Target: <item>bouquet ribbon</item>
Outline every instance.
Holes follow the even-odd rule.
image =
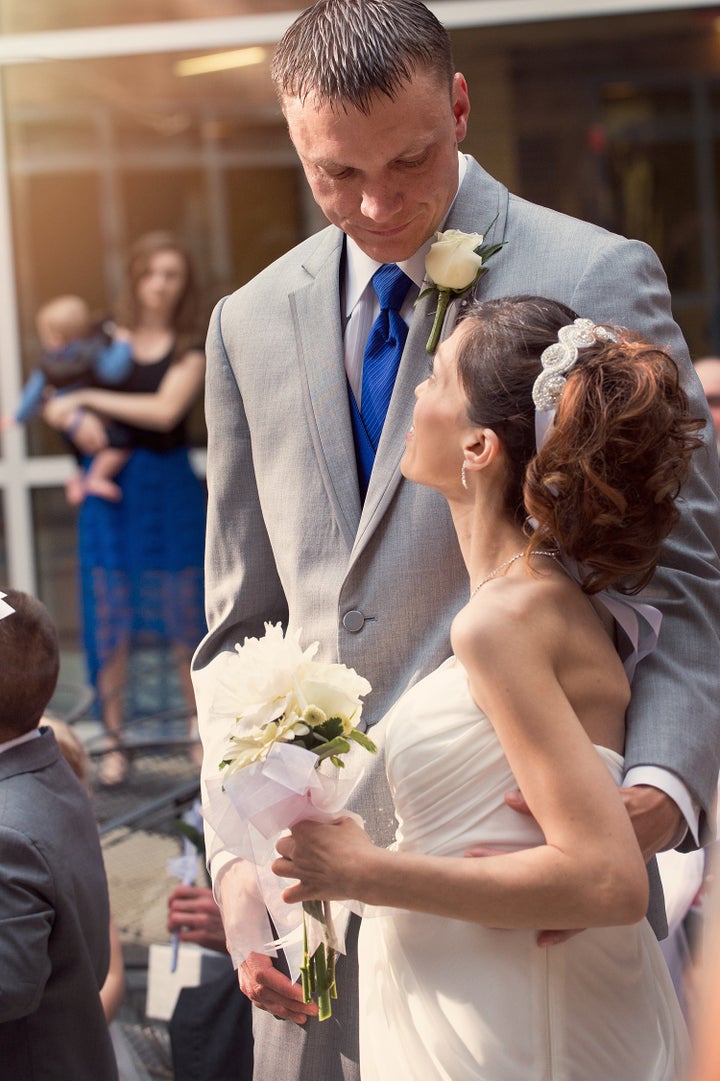
[[[271,863],[276,857],[275,845],[280,835],[302,819],[330,822],[340,817],[352,817],[362,825],[362,818],[344,808],[360,777],[360,768],[353,768],[354,749],[346,758],[347,766],[342,770],[332,767],[334,775],[330,776],[317,769],[318,758],[315,754],[291,743],[276,743],[270,748],[267,757],[227,776],[207,779],[203,815],[215,832],[215,843],[210,858],[218,851],[224,850],[254,865],[259,890],[277,936],[273,941],[270,932],[263,951],[274,955],[278,946],[283,947],[293,981],[302,973],[304,951],[312,953],[323,943],[344,953],[345,931],[352,907],[345,902],[332,902],[332,910],[320,908],[313,919],[314,906],[328,903],[309,903],[311,919],[304,921],[302,905],[285,903],[280,894],[293,881],[279,878],[271,870]]]

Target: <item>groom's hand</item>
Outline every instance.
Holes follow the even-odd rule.
[[[675,801],[663,791],[648,785],[638,785],[619,789],[632,823],[645,863],[658,853],[679,843],[684,819]],[[540,932],[537,939],[538,946],[549,946],[563,942],[579,932],[552,930]],[[519,814],[532,815],[520,791],[515,789],[505,793],[504,802]],[[477,849],[469,851],[467,855],[488,855],[488,850]]]
[[[681,840],[684,821],[679,807],[667,793],[650,785],[636,785],[619,789],[632,823],[644,859],[646,863],[659,852],[675,846]],[[506,804],[518,813],[532,815],[520,791],[512,790],[505,794],[504,799]]]
[[[273,1014],[277,1019],[289,1020],[301,1025],[306,1023],[308,1017],[317,1016],[318,1009],[315,1003],[304,1003],[302,989],[274,967],[269,956],[257,953],[251,953],[237,970],[240,989],[255,1006]]]
[[[672,798],[665,792],[649,785],[637,785],[632,787],[619,789],[629,814],[644,858],[646,863],[659,852],[674,847],[682,839],[684,819],[678,806]]]

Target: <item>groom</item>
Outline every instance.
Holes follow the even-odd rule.
[[[193,661],[208,776],[216,772],[226,733],[207,719],[216,657],[273,620],[301,629],[305,644],[319,639],[321,658],[354,666],[374,686],[363,715],[373,725],[401,693],[449,655],[448,626],[468,595],[467,577],[443,500],[428,489],[403,481],[398,468],[411,420],[415,387],[427,373],[426,344],[436,303],[431,295],[419,300],[426,252],[437,229],[487,233],[486,243],[504,242],[476,288],[482,298],[524,293],[555,297],[588,318],[625,325],[668,347],[681,366],[697,413],[706,409],[670,306],[663,270],[649,248],[518,199],[457,149],[466,134],[470,105],[465,78],[454,71],[448,35],[420,0],[319,0],[292,24],[276,51],[273,73],[289,132],[315,199],[331,223],[217,305],[209,329],[206,403],[208,427],[207,635]],[[668,543],[649,598],[665,615],[660,650],[640,666],[629,717],[627,803],[646,854],[702,832],[717,778],[719,745],[715,678],[720,662],[716,608],[719,584],[717,462],[702,450],[686,489],[683,519]],[[263,913],[244,865],[218,850],[210,862],[235,957],[248,955],[239,972],[240,986],[255,1003],[255,1081],[358,1078],[354,955],[351,941],[332,1021],[318,1024],[299,991],[258,949],[263,942]],[[393,832],[390,795],[378,760],[354,803],[375,840],[385,844]],[[447,337],[457,312],[451,308],[443,332]]]

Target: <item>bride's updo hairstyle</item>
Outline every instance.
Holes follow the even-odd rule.
[[[472,425],[493,429],[503,444],[508,463],[506,507],[519,522],[535,519],[527,550],[556,547],[581,565],[581,585],[590,595],[611,585],[624,593],[638,593],[650,580],[657,563],[661,544],[679,518],[675,500],[686,475],[693,450],[702,445],[696,434],[705,421],[691,417],[676,365],[665,352],[623,329],[611,327],[615,341],[600,340],[579,349],[577,361],[565,374],[567,380],[556,407],[554,422],[536,453],[535,412],[531,390],[541,370],[540,354],[558,339],[558,330],[574,322],[576,314],[564,304],[538,297],[520,296],[471,305],[463,315],[463,330],[457,352],[459,379],[469,403],[468,415]]]

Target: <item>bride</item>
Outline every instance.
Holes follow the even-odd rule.
[[[622,665],[604,590],[636,591],[650,581],[662,542],[677,518],[674,502],[703,422],[692,419],[671,358],[626,332],[580,320],[562,304],[538,298],[510,298],[473,307],[436,354],[430,376],[420,386],[402,465],[404,477],[439,490],[447,498],[469,575],[469,600],[452,622],[453,657],[403,696],[384,721],[387,770],[399,825],[392,850],[378,849],[354,821],[303,822],[278,843],[274,872],[300,882],[284,891],[286,901],[353,898],[366,904],[360,939],[361,1070],[363,1081],[471,1081],[676,1081],[684,1072],[686,1033],[659,947],[644,917],[649,889],[643,860],[616,785],[620,784],[632,649]],[[538,930],[583,930],[556,946],[538,947]],[[505,804],[504,794],[519,786],[534,817],[518,815]],[[463,858],[480,845],[485,858]]]

